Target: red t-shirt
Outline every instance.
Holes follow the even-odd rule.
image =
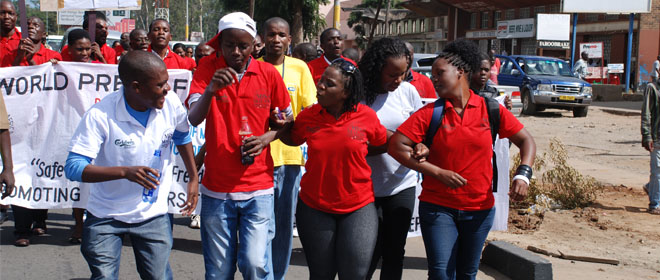
[[[258,136],[263,134],[269,130],[269,121],[270,113],[275,107],[286,108],[290,106],[289,94],[280,75],[274,67],[267,63],[251,59],[242,79],[218,91],[213,100],[206,118],[206,140],[207,154],[205,158],[205,171],[202,183],[208,189],[215,192],[246,192],[265,189],[273,187],[273,163],[268,145],[264,149],[260,155],[254,158],[254,163],[247,166],[241,164],[241,156],[240,149],[241,141],[238,133],[240,128],[242,116],[247,116],[253,135]],[[191,86],[190,93],[203,93],[210,82],[216,70],[227,67],[224,57],[212,55],[203,58],[194,74]]]
[[[499,70],[501,66],[501,62],[500,62],[499,58],[495,58],[495,61],[491,67],[490,74],[490,79],[493,83],[497,85],[498,84],[498,80],[497,77],[499,73]]]
[[[190,63],[190,61],[173,52],[168,45],[168,52],[165,58],[163,58],[163,61],[166,65],[167,69],[183,69],[192,71],[193,70],[195,66],[194,65]],[[152,50],[150,45],[147,51],[151,52]]]
[[[409,83],[413,85],[417,90],[421,98],[439,98],[436,94],[435,89],[431,80],[425,75],[419,73],[411,69],[413,79]]]
[[[486,105],[484,99],[471,92],[470,98],[461,118],[455,111],[453,105],[447,100],[445,104],[445,114],[440,127],[433,140],[427,161],[443,169],[454,171],[467,180],[466,185],[453,190],[431,176],[425,176],[422,184],[423,188],[419,200],[454,209],[471,211],[491,209],[494,204],[494,198],[492,194],[492,143]],[[416,112],[396,130],[417,143],[422,142],[429,127],[433,111],[433,102],[423,107]],[[500,105],[500,119],[499,138],[507,138],[519,132],[524,127],[513,115],[510,111]]]
[[[315,85],[319,81],[326,68],[330,65],[329,64],[326,60],[325,56],[321,55],[323,56],[318,57],[318,58],[311,61],[307,64],[309,68],[313,78]],[[352,63],[357,66],[357,64],[353,61],[343,56],[340,57]]]
[[[328,113],[319,105],[315,104],[309,108],[303,110],[296,119],[291,134],[293,141],[301,144],[306,141],[308,148],[308,159],[305,166],[306,171],[301,180],[300,199],[309,206],[318,210],[331,213],[342,214],[353,212],[374,201],[373,185],[371,179],[371,169],[367,163],[366,159],[368,143],[374,146],[383,145],[387,140],[386,128],[382,126],[374,110],[363,104],[358,104],[356,112],[346,112],[338,119]]]
[[[102,54],[105,59],[107,64],[117,64],[117,55],[115,52],[115,50],[106,44],[104,44],[100,49]],[[68,51],[68,45],[64,45],[60,53],[62,57],[63,61],[72,61],[72,59]]]
[[[188,57],[183,58],[187,61],[190,67],[189,71],[190,70],[193,71],[197,66],[197,65],[194,59],[193,59],[189,57]]]
[[[16,27],[14,30],[14,34],[10,37],[6,38],[4,37],[0,38],[0,61],[4,60],[4,56],[9,54],[13,51],[17,49],[21,39],[21,33]]]
[[[121,45],[121,44],[113,48],[117,56],[121,56],[121,55],[124,50],[124,49]]]
[[[56,59],[60,61],[63,60],[61,56],[58,52],[51,50],[47,49],[42,43],[38,52],[34,54],[33,59],[35,65],[39,65],[48,62],[52,59]],[[10,54],[5,56],[0,63],[0,67],[11,67],[15,58],[17,55],[18,49],[14,49]],[[26,58],[23,59],[18,66],[30,66]]]

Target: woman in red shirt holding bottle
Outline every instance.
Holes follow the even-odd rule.
[[[362,80],[362,76],[356,66],[346,60],[339,58],[331,63],[317,84],[317,93],[318,103],[302,111],[296,119],[292,129],[288,131],[282,130],[279,136],[286,145],[298,145],[307,142],[309,158],[305,166],[306,172],[302,178],[296,216],[297,227],[306,257],[311,279],[333,279],[337,273],[340,279],[365,279],[374,249],[377,235],[377,213],[374,204],[374,195],[371,177],[371,170],[365,159],[368,146],[381,146],[387,143],[387,133],[374,111],[365,105],[359,103],[365,96]]]
[[[424,173],[423,189],[420,198],[419,212],[422,234],[426,249],[429,272],[429,279],[475,279],[484,242],[492,225],[494,216],[494,199],[492,191],[492,142],[487,107],[484,99],[469,89],[470,72],[479,70],[479,49],[474,43],[464,40],[458,40],[449,44],[432,64],[432,80],[439,97],[444,99],[444,115],[433,139],[427,161],[421,162],[411,157],[410,151],[414,144],[424,142],[433,114],[434,104],[430,104],[418,110],[403,123],[392,137],[387,152],[405,166]],[[515,201],[526,197],[535,154],[535,144],[533,138],[510,112],[500,105],[499,112],[500,123],[498,131],[500,138],[508,138],[520,148],[521,164],[518,168],[511,187],[510,195]]]

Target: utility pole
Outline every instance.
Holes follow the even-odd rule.
[[[390,10],[391,0],[387,0],[386,14],[385,17],[385,30],[384,35],[385,37],[389,36],[389,28],[390,30],[389,21],[389,14]]]
[[[333,23],[333,28],[339,29],[340,27],[340,0],[334,0],[334,4]]]
[[[188,4],[189,6],[189,2],[190,1],[186,0],[186,18],[185,35],[185,40],[188,41],[189,39],[189,9]]]

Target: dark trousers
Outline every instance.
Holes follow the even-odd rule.
[[[15,235],[22,237],[29,235],[31,232],[32,226],[46,229],[45,228],[46,225],[45,222],[47,218],[47,209],[31,209],[19,206],[11,205],[14,217],[15,225]]]
[[[378,213],[379,222],[377,242],[367,280],[371,279],[379,261],[382,257],[380,280],[393,279],[399,280],[402,278],[403,264],[407,235],[409,230],[415,202],[415,187],[411,187],[396,194],[391,196],[375,198],[375,203]]]
[[[339,280],[361,280],[366,278],[377,237],[377,214],[374,204],[370,203],[359,209],[347,214],[332,214],[314,209],[306,205],[300,198],[297,203],[296,218],[296,223],[307,262],[310,275],[309,279],[320,280],[333,280],[338,273]]]

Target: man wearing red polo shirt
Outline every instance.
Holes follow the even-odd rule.
[[[312,75],[315,84],[319,81],[323,73],[333,60],[341,57],[357,66],[357,64],[353,61],[344,57],[341,54],[343,46],[343,42],[342,35],[338,29],[332,28],[328,28],[321,33],[320,38],[320,45],[324,52],[324,54],[316,59],[309,62],[308,66]]]
[[[4,1],[0,1],[0,62],[5,55],[10,53],[18,48],[19,43],[21,39],[21,34],[15,26],[17,18],[16,10],[14,6],[11,1],[2,0]]]
[[[437,93],[436,95],[435,89],[432,82],[429,77],[428,77],[411,69],[412,64],[411,60],[409,67],[409,73],[406,77],[406,81],[407,81],[416,88],[417,91],[421,98],[438,98]],[[414,49],[413,45],[408,42],[405,42],[406,46],[411,54],[412,58],[414,55]]]
[[[219,23],[219,33],[207,43],[216,50],[215,54],[202,58],[194,75],[189,97],[186,103],[190,105],[189,119],[192,125],[196,126],[206,119],[206,143],[207,155],[204,162],[206,169],[202,182],[201,236],[207,279],[233,279],[237,262],[244,279],[272,279],[272,259],[270,255],[270,246],[275,228],[274,217],[273,161],[270,154],[269,144],[274,138],[276,130],[269,130],[269,119],[276,107],[292,118],[289,95],[282,78],[276,69],[268,63],[251,58],[256,32],[256,23],[244,13],[236,12],[224,16]]]
[[[49,62],[56,62],[62,60],[61,56],[58,52],[47,49],[42,43],[42,39],[45,35],[45,26],[42,20],[37,17],[30,17],[28,20],[28,38],[21,40],[21,41],[17,49],[4,56],[4,57],[0,63],[0,67],[20,66],[37,65]]]
[[[89,31],[89,22],[88,18],[90,13],[95,13],[96,17],[95,38],[95,42],[92,43],[91,49],[92,53],[91,58],[105,64],[117,64],[117,55],[112,47],[106,45],[108,33],[107,22],[105,13],[96,11],[98,12],[85,12],[83,19],[83,28],[85,31]],[[68,44],[62,48],[60,52],[62,56],[63,61],[72,61],[68,51]]]
[[[166,65],[167,69],[184,69],[192,71],[194,69],[195,65],[172,51],[169,46],[169,43],[171,39],[170,26],[169,22],[167,20],[158,18],[150,23],[148,33],[148,37],[151,43],[149,50],[160,57]]]

